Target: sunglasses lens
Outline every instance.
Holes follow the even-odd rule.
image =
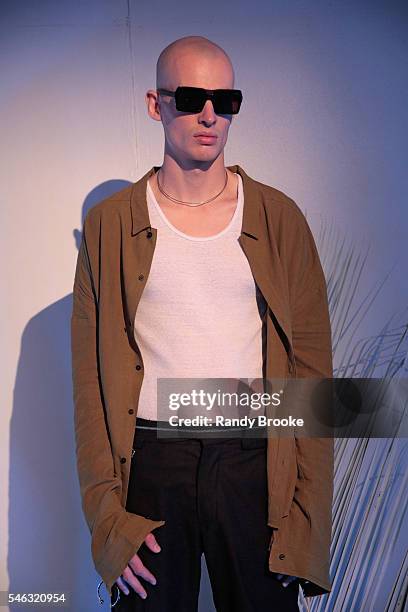
[[[201,111],[204,105],[205,101],[205,95],[198,90],[191,88],[186,87],[184,88],[180,87],[178,91],[176,91],[176,107],[178,111],[196,113]]]
[[[196,113],[201,112],[205,103],[207,98],[204,91],[198,88],[180,87],[176,90],[175,98],[177,111]],[[238,114],[242,99],[242,93],[238,90],[218,90],[212,98],[215,114]]]
[[[223,92],[215,93],[214,105],[214,109],[217,114],[236,114],[239,112],[241,101],[241,96],[237,92],[231,91],[227,91]]]

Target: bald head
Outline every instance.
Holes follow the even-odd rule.
[[[179,85],[193,86],[209,88],[234,88],[235,76],[231,60],[225,51],[217,44],[202,36],[188,36],[175,40],[163,49],[157,61],[156,70],[156,88],[165,88],[173,90]],[[209,83],[209,79],[212,74],[218,82]]]

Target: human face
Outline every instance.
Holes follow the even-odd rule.
[[[222,153],[227,141],[229,129],[234,115],[216,115],[211,100],[206,100],[203,109],[197,113],[177,111],[174,97],[159,94],[154,90],[149,90],[156,95],[151,96],[149,112],[150,116],[162,122],[165,135],[165,152],[176,158],[182,165],[207,165],[213,161]],[[164,88],[173,91],[180,85],[213,89],[230,89],[234,88],[232,71],[230,66],[223,57],[215,57],[207,58],[186,52],[177,56],[171,67],[171,75]],[[199,137],[200,133],[206,134],[208,137]]]

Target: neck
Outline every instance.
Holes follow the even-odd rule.
[[[170,195],[180,200],[187,202],[193,202],[204,201],[220,192],[225,184],[226,174],[226,169],[224,165],[224,159],[221,155],[212,163],[194,163],[182,165],[171,157],[166,154],[160,170],[160,186]],[[223,197],[230,191],[228,183],[226,188],[222,194]],[[152,178],[152,182],[157,182],[156,174]],[[232,172],[228,171],[229,183]]]

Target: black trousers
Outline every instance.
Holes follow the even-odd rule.
[[[148,595],[145,601],[129,586],[129,595],[120,592],[120,599],[113,609],[119,612],[129,611],[158,612],[197,612],[198,606],[202,552],[205,557],[217,612],[290,612],[299,610],[297,602],[299,587],[296,581],[285,588],[269,570],[268,563],[271,529],[267,524],[266,438],[188,438],[170,439],[158,438],[155,430],[139,429],[139,426],[157,426],[158,421],[150,421],[137,417],[132,462],[126,510],[156,520],[166,520],[165,525],[152,530],[162,550],[158,553],[153,552],[143,543],[137,552],[144,564],[156,576],[157,584],[153,585],[138,576]],[[111,604],[117,599],[117,585],[113,586]]]

